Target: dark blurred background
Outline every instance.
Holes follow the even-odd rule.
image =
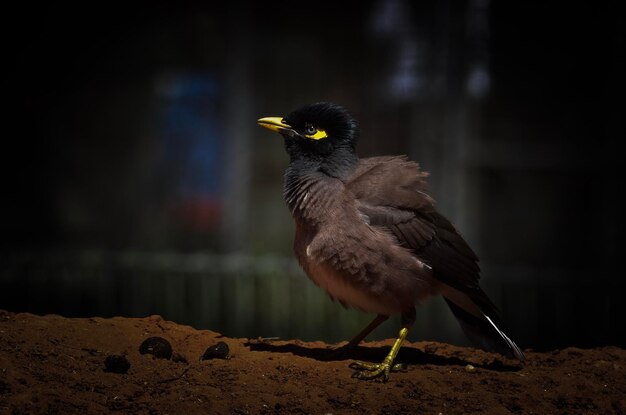
[[[626,346],[624,293],[626,286],[621,268],[624,228],[621,142],[624,138],[624,20],[615,3],[530,2],[373,0],[358,2],[212,2],[182,7],[152,3],[148,6],[80,5],[8,6],[2,14],[2,198],[0,216],[0,309],[72,316],[144,316],[155,313],[178,322],[242,337],[272,336],[333,341],[349,339],[372,317],[333,303],[302,274],[292,256],[293,223],[282,199],[282,173],[287,163],[280,138],[257,127],[255,120],[263,116],[279,116],[307,102],[332,101],[346,106],[361,123],[360,155],[407,154],[431,173],[430,184],[440,210],[451,218],[480,256],[484,288],[500,308],[512,336],[521,346],[542,350],[575,345],[585,347],[613,344]],[[443,301],[435,299],[420,309],[411,340],[438,340],[468,344]],[[396,320],[378,329],[370,338],[395,336]]]

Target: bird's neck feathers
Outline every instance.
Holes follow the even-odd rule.
[[[351,175],[358,163],[359,159],[352,147],[341,147],[336,149],[332,154],[327,157],[321,162],[319,171],[331,177],[343,179]]]
[[[310,175],[316,173],[322,174],[332,178],[344,179],[350,175],[354,170],[360,160],[351,146],[335,148],[329,155],[301,154],[291,154],[291,160],[286,172],[286,178],[295,178]]]
[[[320,219],[335,201],[334,194],[343,187],[338,181],[343,181],[351,176],[359,160],[354,151],[344,151],[336,149],[332,154],[325,157],[309,156],[292,158],[285,175],[283,194],[288,207],[296,221],[303,221],[303,223],[318,223]]]

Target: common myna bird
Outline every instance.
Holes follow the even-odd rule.
[[[381,364],[353,363],[354,378],[371,379],[381,376],[387,381],[390,371],[398,368],[394,361],[402,343],[415,320],[415,306],[433,295],[442,295],[470,339],[479,347],[523,360],[525,355],[502,330],[495,306],[479,286],[478,258],[449,220],[435,210],[433,199],[426,192],[426,173],[420,170],[419,165],[403,156],[359,158],[355,151],[358,129],[356,121],[343,107],[330,103],[316,103],[301,107],[284,117],[268,117],[259,119],[258,124],[282,135],[290,161],[284,176],[284,198],[296,224],[294,248],[298,261],[310,279],[343,305],[377,314],[376,318],[347,345],[356,346],[376,327],[393,315],[401,315],[401,330],[389,353]]]

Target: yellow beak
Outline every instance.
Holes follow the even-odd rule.
[[[265,117],[257,120],[257,123],[261,126],[275,132],[281,133],[285,132],[292,131],[292,127],[284,122],[282,117]]]

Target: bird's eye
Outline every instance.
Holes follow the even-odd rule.
[[[303,132],[305,137],[312,140],[318,140],[323,139],[328,137],[328,136],[324,130],[317,128],[311,124],[307,123],[304,128]]]

